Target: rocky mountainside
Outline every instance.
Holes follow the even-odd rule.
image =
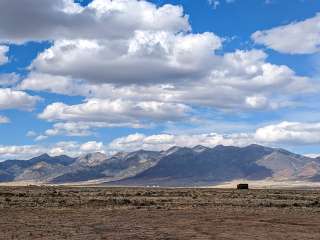
[[[21,180],[26,181],[32,180],[33,181],[46,181],[51,178],[58,176],[64,169],[75,161],[75,159],[64,155],[55,157],[51,157],[47,154],[43,154],[43,155],[33,158],[29,160],[11,160],[3,162],[0,162],[0,182],[19,181]]]
[[[104,157],[104,159],[100,156],[98,157],[102,159],[94,164],[89,164],[87,163],[92,162],[91,158],[95,156],[100,153],[92,154],[89,156],[84,157],[90,160],[87,161],[82,161],[83,157],[78,158],[75,162],[68,167],[68,171],[53,179],[49,182],[56,183],[82,182],[89,181],[104,182],[113,181],[133,176],[151,167],[159,161],[161,156],[160,152],[145,151],[141,150],[136,152],[128,153],[119,153],[115,155],[110,158]]]
[[[251,145],[243,148],[220,146],[210,149],[205,149],[201,151],[188,148],[181,148],[173,153],[162,158],[157,165],[131,178],[117,182],[122,185],[165,185],[174,186],[207,185],[216,184],[237,179],[257,180],[272,179],[276,181],[291,180],[314,180],[318,175],[320,168],[320,159],[314,159],[291,153],[282,149],[277,149],[269,148],[257,145]]]
[[[102,182],[113,181],[133,176],[151,167],[159,161],[163,153],[160,152],[145,151],[141,150],[130,153],[120,153],[108,158],[107,155],[100,153],[92,153],[75,158],[71,158],[64,156],[51,157],[46,154],[40,156],[29,160],[10,160],[0,163],[0,182],[25,181],[29,181],[60,184],[65,183],[70,183],[94,181],[98,183]]]
[[[211,185],[238,179],[257,180],[271,179],[277,181],[289,180],[320,181],[320,158],[310,158],[295,154],[282,149],[277,149],[256,145],[251,145],[244,148],[220,145],[213,148],[198,146],[191,148],[173,147],[165,151],[146,151],[142,150],[129,153],[119,153],[111,157],[101,153],[93,153],[74,158],[63,156],[51,157],[47,154],[28,160],[10,160],[0,163],[0,182],[27,181],[56,184],[71,183],[108,183],[118,185],[133,185],[192,186]]]

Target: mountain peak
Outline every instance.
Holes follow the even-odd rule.
[[[203,152],[209,149],[209,148],[202,145],[198,145],[192,148],[195,152],[199,152],[197,153]]]
[[[83,165],[91,166],[95,166],[100,164],[100,163],[104,161],[108,158],[106,154],[99,152],[94,152],[96,153],[91,153],[80,156],[77,160],[77,162]]]
[[[267,148],[267,147],[257,144],[251,144],[245,147],[246,148],[253,148],[255,149],[260,148]]]
[[[198,145],[191,148],[175,146],[170,148],[166,151],[146,151],[142,150],[125,153],[119,153],[111,157],[101,152],[89,153],[76,158],[71,158],[64,156],[51,157],[47,154],[43,154],[28,161],[7,161],[0,164],[0,181],[30,180],[54,183],[68,183],[75,182],[96,181],[101,183],[122,180],[132,185],[192,186],[196,184],[207,186],[218,182],[231,181],[236,179],[263,180],[267,178],[297,180],[306,180],[315,181],[320,178],[320,158],[309,158],[280,149],[261,146],[256,144],[243,147],[227,146],[219,145],[213,148]]]
[[[119,158],[123,158],[129,154],[126,152],[120,151],[122,152],[118,152],[116,153],[111,157]]]
[[[178,146],[174,146],[165,151],[165,154],[168,155],[172,154],[180,150],[181,149],[183,148]]]
[[[104,153],[99,152],[95,152],[93,153],[89,153],[84,155],[84,157],[88,159],[93,158],[107,157],[106,156]]]
[[[45,153],[43,154],[42,154],[38,156],[31,159],[32,160],[44,159],[48,159],[52,157],[48,154],[46,153]]]
[[[221,150],[219,151],[223,150],[234,149],[239,147],[231,146],[220,145],[222,144],[216,146],[212,149],[217,150]]]

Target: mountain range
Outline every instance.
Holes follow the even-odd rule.
[[[30,182],[46,184],[105,184],[131,186],[144,186],[148,185],[167,186],[207,186],[240,179],[252,180],[293,181],[304,181],[315,182],[320,181],[320,158],[312,158],[292,153],[283,149],[265,147],[258,145],[251,145],[244,147],[224,146],[220,145],[213,148],[198,146],[192,148],[182,147],[173,147],[165,151],[147,151],[143,150],[127,153],[118,153],[110,157],[102,153],[92,153],[73,158],[64,155],[52,157],[46,154],[27,160],[11,160],[0,162],[0,182]]]

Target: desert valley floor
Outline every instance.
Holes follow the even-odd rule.
[[[287,240],[298,239],[320,239],[320,190],[246,190],[216,189],[168,189],[134,188],[78,187],[46,187],[29,186],[25,187],[0,187],[0,239],[84,239],[88,240],[105,239],[183,239],[235,239],[270,239],[274,240],[283,239]]]

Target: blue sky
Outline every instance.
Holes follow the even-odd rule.
[[[243,146],[253,143],[285,148],[301,154],[320,154],[319,74],[320,68],[320,2],[315,0],[257,0],[253,1],[241,0],[156,0],[148,1],[126,0],[101,0],[87,1],[57,0],[31,1],[22,8],[19,1],[5,0],[0,3],[0,160],[12,158],[23,159],[43,153],[77,155],[88,152],[101,151],[110,154],[119,151],[129,151],[141,148],[159,150],[175,145],[190,146],[201,144],[212,147],[219,144]]]

